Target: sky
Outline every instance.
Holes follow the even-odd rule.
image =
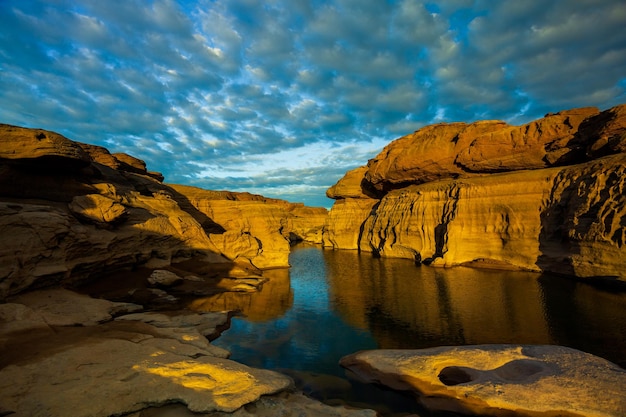
[[[626,101],[626,3],[622,0],[445,0],[429,2],[405,0],[0,0],[0,123],[53,130],[73,140],[104,146],[112,152],[125,152],[146,161],[149,170],[163,172],[167,182],[218,190],[245,191],[312,205],[330,207],[325,191],[351,169],[363,165],[392,140],[432,123],[497,119],[520,125],[554,111],[594,105],[603,110]]]

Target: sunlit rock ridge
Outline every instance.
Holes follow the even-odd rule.
[[[40,129],[30,129],[8,125],[0,125],[0,300],[27,289],[60,284],[72,284],[117,270],[142,266],[157,268],[192,259],[209,263],[226,272],[235,268],[254,271],[278,267],[287,267],[291,241],[302,240],[320,243],[327,210],[246,193],[202,190],[198,188],[165,184],[161,174],[148,171],[144,162],[130,155],[110,153],[106,148],[73,141],[56,133]]]
[[[472,265],[542,271],[586,278],[626,279],[626,104],[602,111],[596,108],[581,108],[551,114],[522,126],[513,126],[501,121],[481,121],[473,123],[444,123],[428,126],[392,142],[364,166],[349,172],[327,192],[327,196],[336,200],[329,214],[323,240],[326,247],[359,250],[383,257],[410,258],[417,262],[439,266]]]

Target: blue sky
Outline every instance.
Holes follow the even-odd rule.
[[[332,203],[323,193],[348,170],[364,164],[390,141],[430,123],[498,119],[517,125],[559,110],[593,105],[604,109],[626,101],[626,3],[622,0],[525,0],[521,1],[453,0],[426,2],[411,0],[223,0],[0,0],[0,122],[56,131],[76,140],[105,146],[113,152],[127,152],[146,161],[150,170],[163,172],[167,182],[254,193],[328,207]]]

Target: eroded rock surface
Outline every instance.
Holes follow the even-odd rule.
[[[219,251],[229,258],[241,262],[248,262],[261,269],[287,266],[291,242],[302,240],[314,243],[321,243],[322,229],[326,219],[327,211],[323,208],[309,208],[302,205],[245,193],[220,192],[204,190],[194,187],[175,185],[171,186],[177,193],[179,201],[183,201],[196,212],[197,219],[207,231],[212,242]]]
[[[255,271],[266,268],[287,267],[290,241],[303,239],[320,242],[327,211],[245,193],[206,191],[190,187],[178,187],[162,184],[162,175],[148,171],[144,162],[132,156],[118,153],[112,154],[105,148],[73,141],[53,132],[0,124],[0,300],[29,288],[56,285],[74,285],[118,270],[146,265],[152,268],[161,268],[185,260],[194,259],[214,265],[221,271],[235,270],[237,264]]]
[[[204,350],[186,348],[177,341],[155,338],[148,338],[144,340],[125,340],[121,339],[91,340],[82,345],[74,346],[56,354],[27,363],[8,366],[0,370],[0,389],[3,407],[23,415],[65,416],[70,409],[73,416],[110,416],[140,410],[149,406],[169,404],[174,400],[183,402],[193,412],[233,411],[263,395],[276,393],[289,387],[291,383],[289,378],[274,372],[250,368],[229,360],[206,355]]]
[[[15,297],[8,303],[0,304],[0,410],[17,415],[46,416],[98,416],[120,415],[174,402],[181,402],[193,412],[233,411],[266,395],[284,391],[293,385],[288,377],[274,372],[250,368],[226,359],[228,352],[209,343],[203,334],[215,334],[216,328],[225,324],[228,315],[221,313],[196,314],[188,312],[148,313],[126,313],[138,310],[140,306],[95,299],[66,290],[55,289],[32,292]]]
[[[385,385],[393,389],[413,392],[425,406],[432,409],[491,416],[509,415],[538,416],[550,415],[614,417],[626,414],[626,371],[618,366],[598,357],[567,347],[531,345],[520,346],[508,345],[476,345],[474,346],[444,347],[415,350],[382,350],[361,352],[342,358],[341,365],[349,369],[360,379]]]
[[[337,199],[329,214],[324,237],[324,245],[342,249],[358,249],[381,256],[413,259],[417,262],[443,266],[470,265],[552,272],[580,277],[626,280],[626,245],[626,187],[623,180],[626,157],[622,149],[626,136],[626,104],[601,112],[590,107],[557,113],[520,127],[513,127],[497,121],[445,124],[429,126],[393,142],[366,166],[350,172],[328,191],[328,196]]]

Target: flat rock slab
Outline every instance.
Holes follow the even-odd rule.
[[[22,364],[9,365],[0,370],[0,409],[15,412],[17,416],[106,416],[127,414],[150,407],[166,405],[175,402],[185,403],[190,411],[204,413],[218,411],[231,412],[268,394],[273,394],[289,388],[292,383],[288,377],[275,372],[251,368],[226,359],[196,355],[202,352],[172,340],[146,338],[142,340],[92,340],[80,345],[76,345],[37,360]]]
[[[78,325],[87,326],[105,322],[110,320],[116,315],[139,311],[144,308],[138,304],[114,302],[106,300],[96,299],[64,289],[49,289],[25,293],[11,299],[12,303],[24,305],[36,311],[49,326],[74,326]]]
[[[419,400],[428,408],[471,414],[501,416],[506,409],[510,415],[537,416],[555,415],[564,416],[591,416],[614,417],[626,415],[626,370],[604,359],[573,349],[559,346],[511,345],[478,345],[474,346],[442,347],[417,350],[381,350],[365,351],[344,357],[340,363],[366,382],[379,383],[394,389],[414,392]]]

